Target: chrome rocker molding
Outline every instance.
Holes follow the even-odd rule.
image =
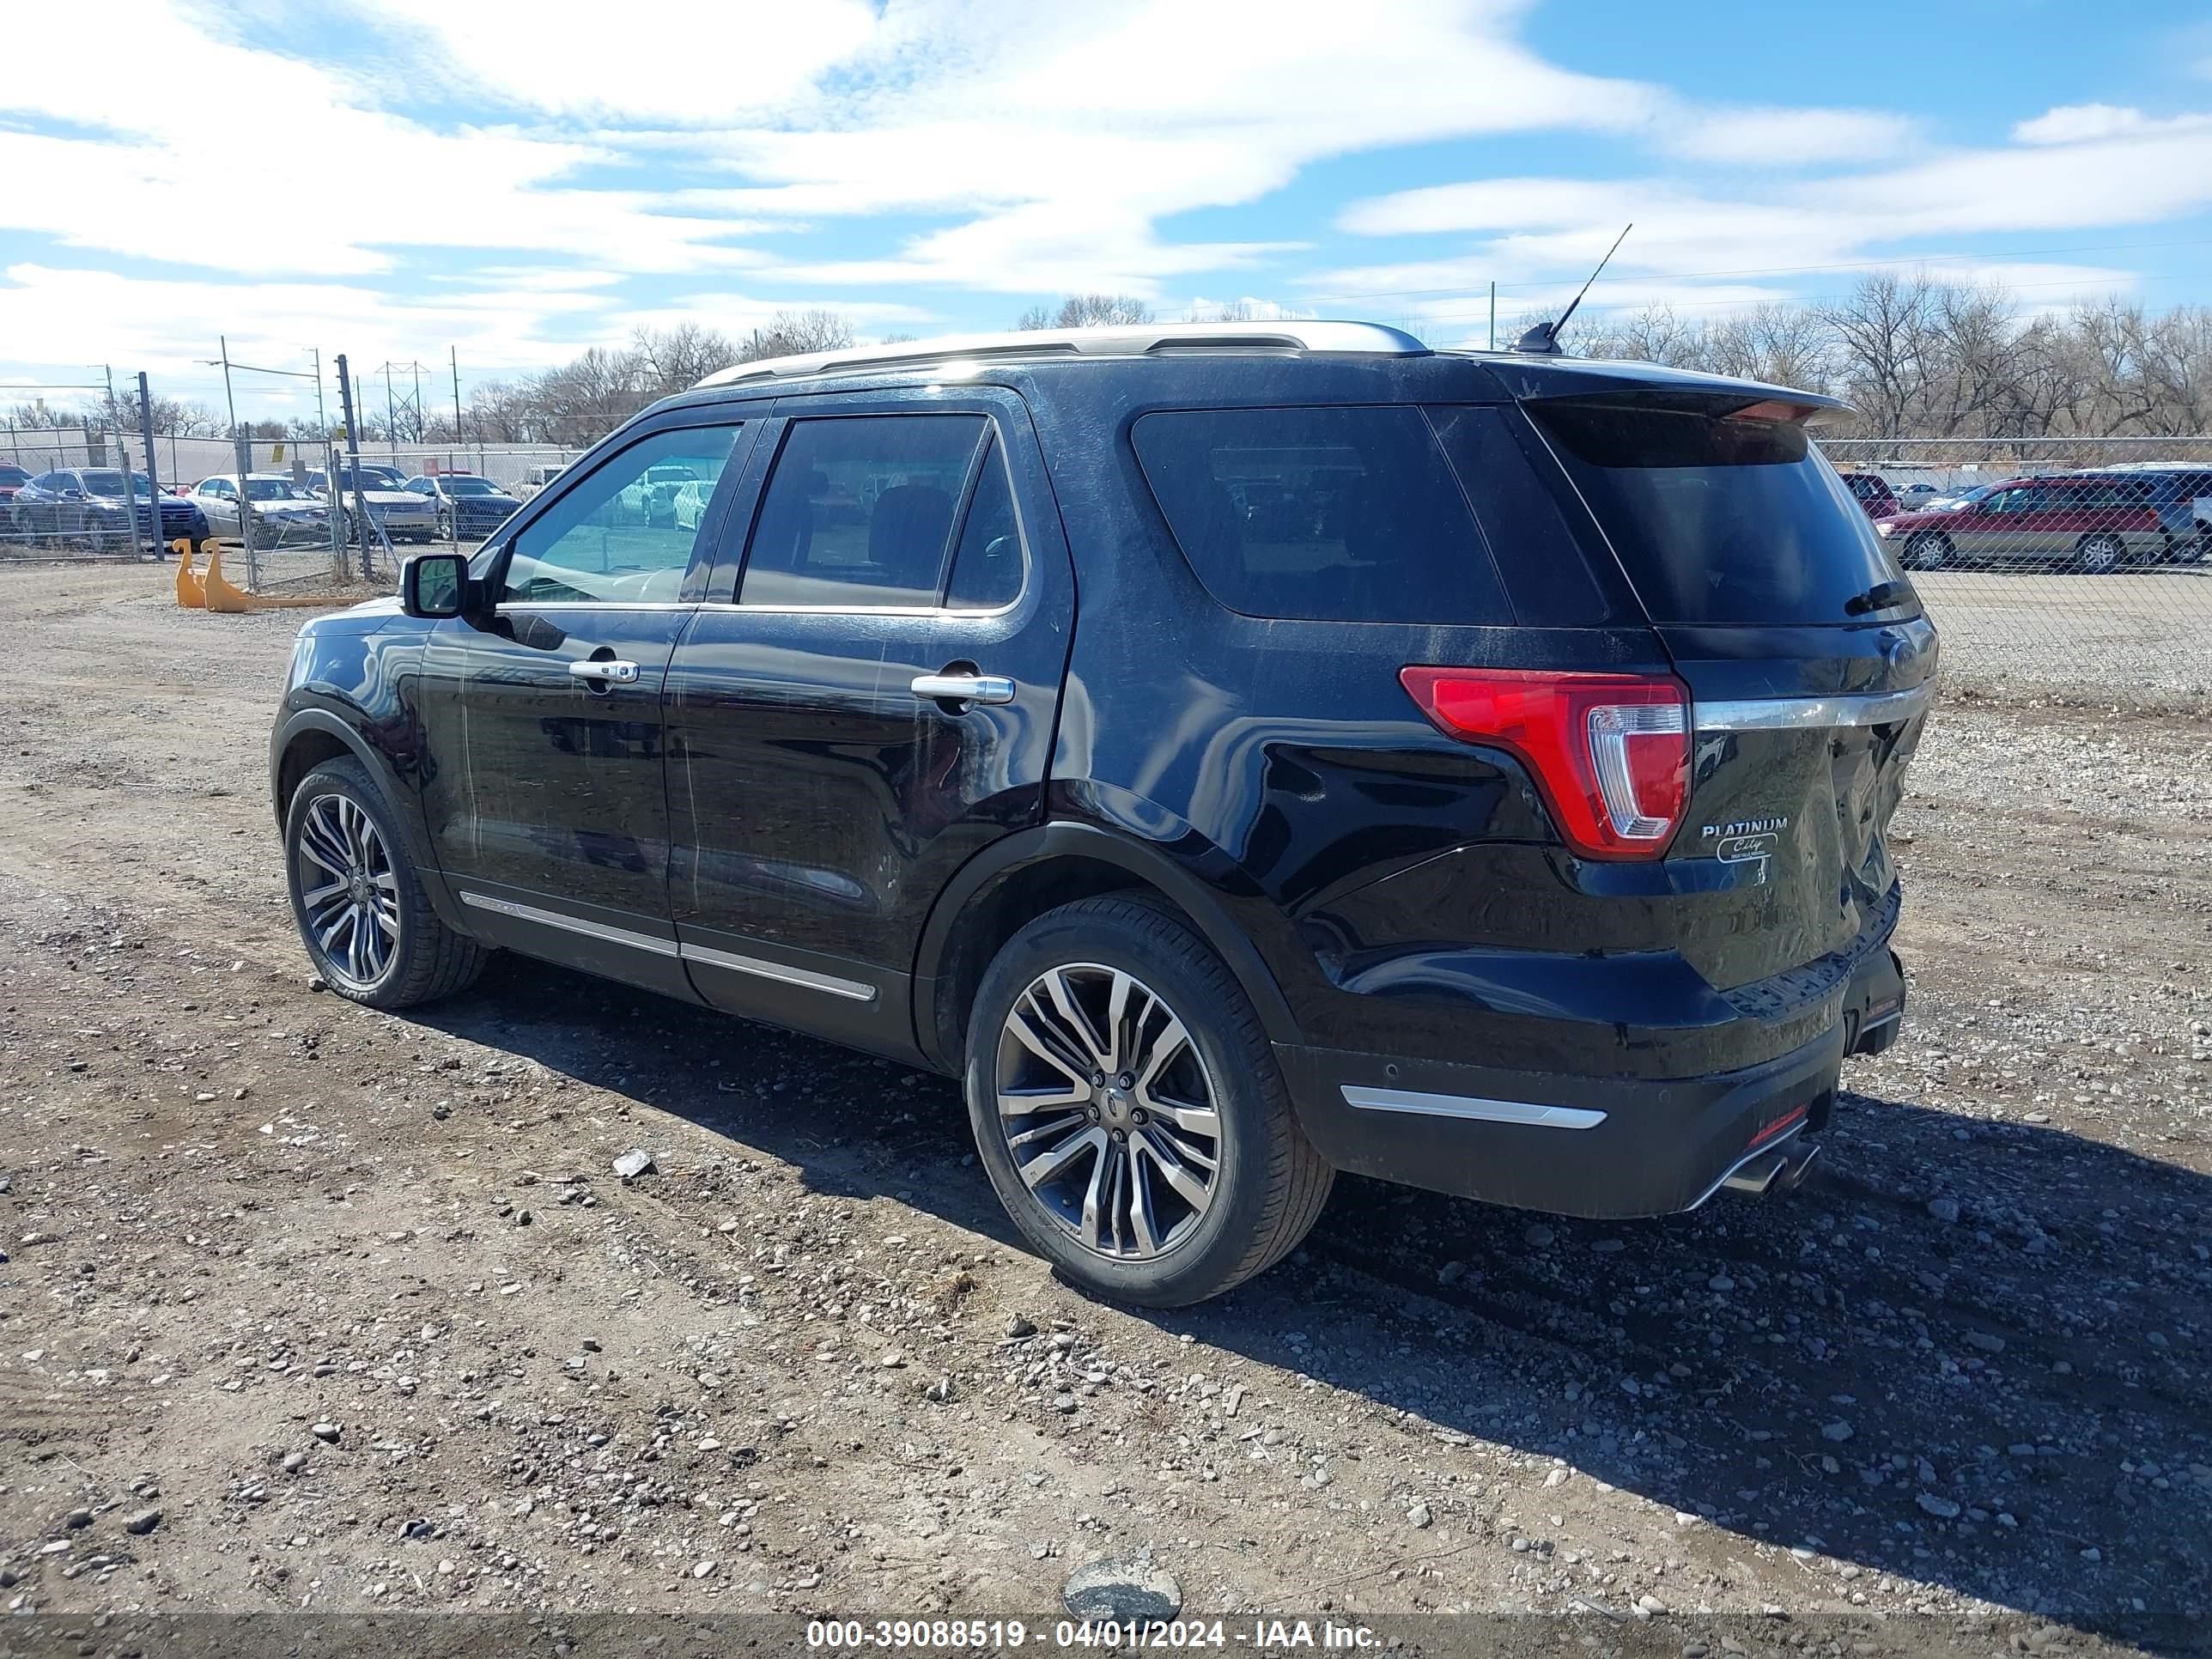
[[[1698,732],[1764,730],[1814,730],[1876,726],[1905,722],[1923,711],[1932,700],[1934,689],[1930,684],[1905,691],[1881,694],[1701,702],[1693,705],[1694,729]]]
[[[1606,1113],[1595,1109],[1392,1090],[1345,1084],[1340,1091],[1347,1104],[1358,1110],[1392,1112],[1569,1130],[1587,1130],[1605,1121]]]
[[[465,905],[665,957],[691,961],[857,1001],[873,1002],[878,995],[875,987],[779,963],[645,934],[461,889],[458,896]]]

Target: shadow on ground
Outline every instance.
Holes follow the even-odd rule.
[[[2206,1610],[2212,1542],[2212,1416],[2201,1346],[2212,1312],[2203,1253],[2212,1180],[2047,1126],[1990,1123],[1855,1095],[1844,1100],[1824,1165],[1788,1200],[1719,1200],[1695,1215],[1644,1223],[1576,1223],[1346,1179],[1301,1251],[1267,1276],[1212,1304],[1152,1318],[1164,1328],[1350,1390],[1425,1424],[1544,1455],[1713,1526],[2121,1637]],[[427,1012],[427,1022],[697,1121],[794,1165],[812,1190],[859,1197],[887,1194],[1008,1245],[1019,1241],[973,1157],[954,1085],[806,1038],[678,1006],[560,969],[504,957],[472,995]]]

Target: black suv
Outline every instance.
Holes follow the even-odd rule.
[[[961,1077],[984,1167],[1030,1240],[1076,1279],[1115,1297],[1168,1306],[1218,1293],[1282,1257],[1314,1222],[1338,1169],[1550,1212],[1621,1218],[1691,1209],[1720,1189],[1794,1185],[1833,1108],[1843,1057],[1887,1045],[1904,1007],[1891,937],[1900,896],[1885,835],[1935,683],[1936,638],[1914,593],[1807,432],[1829,399],[1635,364],[1442,351],[1365,324],[1110,329],[841,351],[731,369],[640,416],[546,488],[483,550],[408,560],[399,598],[316,620],[301,633],[271,747],[274,794],[301,933],[332,989],[387,1009],[453,993],[503,946]],[[655,479],[680,471],[704,487],[691,522],[657,510]]]

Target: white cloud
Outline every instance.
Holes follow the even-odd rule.
[[[880,28],[872,6],[856,0],[668,0],[613,11],[600,0],[378,0],[362,9],[362,22],[396,26],[422,37],[420,64],[441,80],[519,106],[574,115],[726,125],[745,112],[780,111],[809,99],[817,77],[869,45]]]
[[[1494,280],[1525,292],[1531,281],[1589,269],[1626,222],[1635,227],[1606,274],[1607,303],[1686,302],[1670,284],[1686,279],[1768,278],[1754,289],[1702,289],[1699,302],[1744,303],[1809,281],[1834,288],[1850,281],[1845,267],[1885,263],[1911,268],[1914,256],[1881,257],[1902,240],[2154,224],[2212,207],[2212,118],[2190,115],[2152,123],[2130,112],[2081,106],[2022,124],[2018,145],[1948,151],[1903,165],[1729,191],[1694,191],[1668,179],[1486,179],[1402,191],[1351,204],[1338,222],[1355,235],[1458,235],[1475,239],[1443,256],[1338,268],[1308,279],[1320,299],[1428,304],[1443,290],[1471,290]],[[2130,284],[2130,273],[2097,267],[2027,265],[1993,256],[1955,264],[1954,271],[1996,276],[2023,290],[2104,292]]]
[[[1663,142],[1673,154],[1696,161],[1748,167],[1778,168],[1832,161],[1864,161],[1886,158],[1908,149],[1919,135],[1920,123],[1904,116],[1881,111],[1749,107],[1703,111],[1692,114],[1667,134]]]

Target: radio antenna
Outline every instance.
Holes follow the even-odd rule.
[[[1540,323],[1527,330],[1515,344],[1514,351],[1534,355],[1560,355],[1561,349],[1559,342],[1560,335],[1585,296],[1633,227],[1632,221],[1624,228],[1558,321]]]

